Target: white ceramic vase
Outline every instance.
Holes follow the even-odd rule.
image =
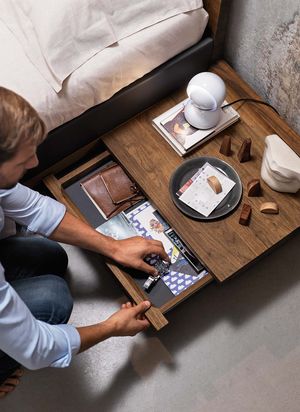
[[[296,193],[300,188],[300,158],[278,135],[271,135],[266,137],[265,142],[265,147],[261,169],[261,177],[269,187],[276,191],[283,192]]]

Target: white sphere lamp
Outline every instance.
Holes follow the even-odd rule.
[[[214,127],[219,123],[221,112],[221,106],[224,101],[226,94],[226,89],[224,81],[216,74],[208,72],[203,72],[194,76],[190,81],[187,87],[187,92],[189,99],[185,107],[184,112],[185,117],[188,123],[198,129],[209,129]]]

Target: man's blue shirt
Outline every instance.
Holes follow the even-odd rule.
[[[49,366],[58,367],[65,367],[69,365],[73,355],[78,352],[80,345],[80,337],[76,328],[71,325],[51,325],[35,319],[27,307],[15,291],[5,279],[5,272],[0,262],[0,349],[24,366],[30,369],[36,369]],[[18,183],[14,188],[7,190],[0,190],[0,237],[4,238],[14,233],[13,223],[15,222],[27,228],[28,232],[37,233],[47,237],[54,231],[64,217],[66,211],[65,206],[54,200],[22,185]]]

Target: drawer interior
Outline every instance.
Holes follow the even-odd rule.
[[[47,187],[57,199],[66,205],[70,212],[76,215],[93,227],[96,228],[106,221],[82,189],[80,183],[93,174],[107,166],[113,162],[117,163],[113,157],[108,151],[104,150],[103,152],[80,164],[65,173],[61,172],[57,175],[51,174],[44,179],[44,182]],[[147,299],[153,303],[151,308],[156,314],[154,317],[150,316],[150,321],[157,330],[163,327],[167,322],[163,315],[165,313],[192,294],[213,280],[212,276],[208,274],[176,296],[172,292],[168,286],[161,280],[156,283],[154,287],[147,291],[144,290],[143,285],[148,276],[144,273],[136,271],[131,269],[118,267],[109,261],[108,265],[125,289],[126,293],[136,302]],[[157,315],[160,319],[158,322],[155,320]]]

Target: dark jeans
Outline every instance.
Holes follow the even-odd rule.
[[[28,307],[35,318],[51,324],[60,324],[67,323],[71,314],[73,306],[73,301],[66,283],[63,277],[67,268],[68,260],[67,255],[63,248],[57,243],[48,239],[37,237],[11,237],[0,241],[0,261],[5,270],[5,275],[6,279],[16,291]],[[0,351],[0,384],[20,366],[16,361],[8,356],[4,352]]]

